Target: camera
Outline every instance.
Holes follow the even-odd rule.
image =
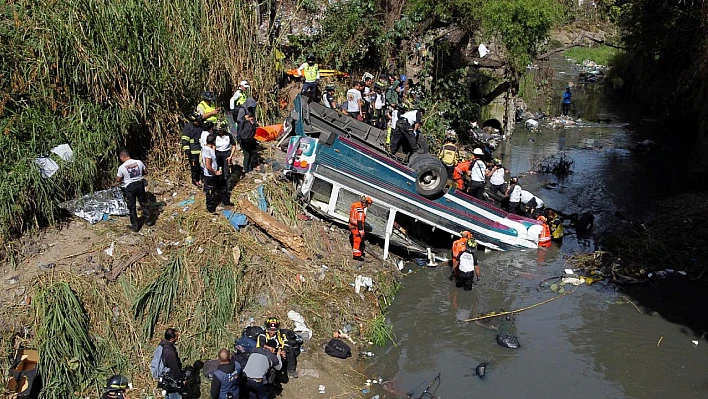
[[[170,393],[178,392],[179,393],[183,393],[185,387],[183,381],[177,379],[173,377],[168,374],[163,374],[158,381],[158,388],[162,389]]]

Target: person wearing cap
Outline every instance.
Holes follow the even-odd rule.
[[[225,348],[221,348],[218,353],[218,358],[219,364],[217,368],[212,374],[210,394],[210,399],[227,399],[231,393],[231,398],[239,399],[239,389],[241,382],[241,365],[233,360],[231,356],[231,352]]]
[[[301,94],[308,96],[315,94],[320,77],[320,72],[318,64],[315,62],[315,58],[314,54],[308,54],[305,62],[297,69],[299,74],[304,77],[305,81],[301,90]]]
[[[441,148],[440,152],[438,153],[438,157],[446,168],[448,172],[448,177],[450,180],[453,176],[454,168],[458,164],[460,157],[458,148],[455,141],[457,141],[455,131],[448,129],[446,133],[445,142]]]
[[[212,123],[217,123],[217,116],[220,111],[220,108],[212,106],[215,100],[214,92],[206,91],[201,94],[202,100],[198,105],[196,110],[201,116],[203,121],[208,121]]]
[[[239,84],[239,86],[230,100],[230,107],[231,111],[237,110],[236,108],[244,104],[247,97],[245,91],[250,88],[248,81],[242,80]]]
[[[465,250],[458,254],[458,258],[457,267],[453,269],[456,277],[456,287],[464,287],[464,290],[471,290],[475,275],[478,282],[480,279],[480,269],[476,252],[474,246],[470,244],[466,246]]]
[[[347,106],[346,108],[348,115],[352,117],[361,121],[363,120],[363,110],[362,91],[364,86],[363,82],[356,82],[353,88],[348,90],[346,94],[347,98]]]
[[[483,159],[484,152],[479,148],[475,148],[473,151],[474,162],[470,165],[470,179],[469,194],[478,199],[482,199],[483,197],[486,180],[486,165]]]
[[[505,195],[506,191],[506,187],[504,178],[505,170],[501,163],[501,160],[497,158],[494,158],[492,168],[486,171],[486,176],[490,178],[490,192],[493,194],[498,194]]]
[[[338,108],[337,103],[334,97],[335,92],[335,88],[334,85],[327,85],[325,89],[325,92],[322,97],[322,102],[325,107],[336,110]]]
[[[183,150],[187,158],[190,169],[192,184],[198,187],[201,185],[202,173],[202,169],[200,163],[201,146],[200,141],[202,130],[202,124],[201,115],[195,111],[190,116],[188,121],[183,128],[181,139]]]
[[[353,249],[353,259],[355,260],[364,261],[363,244],[362,242],[365,235],[365,230],[366,208],[372,205],[373,202],[371,197],[362,195],[360,200],[352,204],[350,208],[349,223],[349,228],[351,233],[351,237]]]
[[[266,320],[265,329],[265,333],[259,335],[256,343],[256,347],[272,347],[277,351],[282,353],[285,369],[287,370],[287,376],[291,378],[298,378],[297,365],[297,361],[303,341],[294,331],[290,329],[280,328],[280,324],[278,318],[271,317]]]
[[[130,385],[128,378],[122,375],[114,375],[108,378],[106,386],[103,390],[103,395],[102,393],[101,399],[127,399],[126,393]]]
[[[509,203],[508,212],[513,213],[519,213],[519,205],[521,201],[521,196],[522,188],[518,181],[518,177],[510,177],[509,185],[505,193],[505,197],[509,197]]]

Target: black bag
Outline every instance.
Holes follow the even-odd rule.
[[[351,356],[351,350],[349,346],[341,340],[334,338],[332,338],[325,347],[325,351],[328,355],[342,359],[346,359],[346,358]]]

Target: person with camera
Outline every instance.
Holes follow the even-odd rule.
[[[179,337],[177,330],[173,328],[169,328],[165,331],[164,338],[160,343],[162,347],[162,360],[167,371],[163,377],[167,384],[163,384],[163,388],[167,392],[166,399],[181,399],[182,395],[179,391],[186,377],[182,369],[182,363],[177,350],[176,343]]]
[[[261,347],[269,346],[283,352],[283,357],[287,372],[287,376],[291,378],[298,378],[297,367],[297,357],[300,353],[300,349],[303,341],[295,332],[289,329],[281,329],[278,319],[274,317],[271,317],[266,320],[266,329],[264,334],[259,334],[256,346]],[[287,382],[285,378],[282,381]]]
[[[286,355],[283,349],[277,350],[273,346],[265,345],[254,349],[251,353],[245,366],[243,371],[246,381],[245,388],[248,399],[268,399],[270,388],[275,381],[276,372],[282,370],[282,360]]]

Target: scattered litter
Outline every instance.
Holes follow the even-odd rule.
[[[180,207],[184,207],[188,205],[191,205],[195,203],[195,201],[194,197],[189,198],[191,199],[187,199],[179,202],[178,205]]]
[[[325,385],[319,385],[318,390],[320,394],[324,394],[325,392]]]
[[[378,399],[381,397],[378,395],[376,395],[371,398],[372,399]]]
[[[264,187],[263,185],[259,185],[256,190],[258,195],[257,200],[257,205],[259,209],[263,212],[267,212],[268,210],[268,205],[264,192]]]
[[[362,388],[364,389],[361,389],[362,394],[366,395],[367,393],[368,395],[369,391],[367,388]]]
[[[373,282],[371,278],[372,277],[366,277],[359,275],[358,274],[355,280],[355,293],[359,294],[361,290],[362,287],[367,287],[370,291],[373,286]]]
[[[58,165],[55,161],[50,158],[40,157],[41,158],[36,158],[34,162],[39,166],[40,171],[42,178],[49,178],[53,176],[59,169]]]
[[[312,336],[312,329],[308,328],[301,314],[295,311],[291,310],[287,314],[288,318],[293,321],[294,325],[293,331],[299,335],[305,340],[309,340]]]
[[[190,245],[194,242],[194,238],[191,236],[189,236],[184,239],[184,245]]]
[[[241,251],[239,247],[237,246],[236,246],[232,248],[232,255],[234,262],[234,263],[236,266],[239,262],[241,254]]]
[[[17,284],[15,283],[19,282],[19,276],[14,276],[12,277],[7,279],[7,283],[10,285]]]
[[[74,215],[87,221],[93,225],[104,218],[104,214],[108,215],[123,216],[128,215],[129,213],[120,188],[116,187],[111,189],[99,191],[89,194],[77,199],[64,202],[59,204],[59,207],[68,211]]]
[[[172,197],[176,197],[177,196],[177,192],[173,192],[172,195]]]
[[[48,269],[52,269],[56,267],[56,264],[54,263],[47,263],[49,264],[41,263],[41,261],[38,265],[39,268]]]
[[[397,263],[397,268],[398,266],[399,271],[402,271],[404,267],[405,264],[403,260],[399,260]]]
[[[112,242],[110,246],[103,251],[108,255],[108,256],[113,257],[113,255],[115,247],[115,242]]]
[[[696,347],[699,345],[699,341],[697,340],[693,340],[691,341],[695,348]]]
[[[68,144],[61,144],[51,149],[50,151],[58,156],[63,160],[68,162],[72,162],[73,160],[73,152],[71,148]]]
[[[485,377],[487,364],[486,362],[482,362],[477,366],[475,370],[478,377],[479,376],[481,378]]]
[[[575,272],[571,269],[565,269],[564,272],[568,275],[573,275],[574,273]]]
[[[374,355],[374,353],[369,351],[367,352],[362,352],[361,354],[366,357],[373,357]]]
[[[158,247],[156,250],[156,251],[158,255],[162,255],[163,253],[163,251]]]
[[[182,208],[183,212],[186,212],[190,210],[190,207],[188,206],[184,206],[186,207]]]
[[[227,219],[234,229],[238,231],[242,227],[247,226],[247,219],[246,215],[239,213],[234,212],[230,210],[223,210],[222,215]]]
[[[563,284],[570,284],[576,286],[580,285],[585,283],[585,280],[581,278],[569,277],[565,277],[561,280]]]

